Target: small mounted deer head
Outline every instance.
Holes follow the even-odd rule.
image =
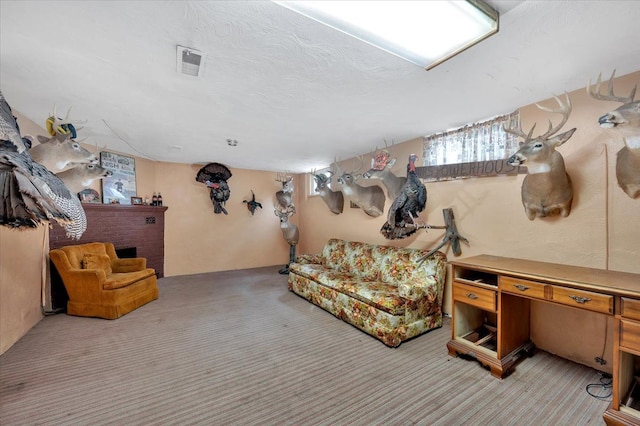
[[[333,169],[328,171],[330,176],[328,177],[323,173],[317,173],[315,169],[309,173],[313,176],[316,183],[316,192],[318,192],[321,198],[329,208],[332,213],[339,214],[343,212],[344,198],[342,191],[333,191],[329,186],[332,177],[334,173]]]
[[[74,163],[77,164],[83,164],[97,162],[98,158],[98,152],[93,153],[81,146],[79,142],[72,139],[70,134],[58,134],[50,138],[42,136],[38,136],[39,144],[32,147],[29,152],[33,160],[41,164],[51,171],[55,173],[63,170]]]
[[[360,156],[356,156],[361,164],[351,172],[346,171],[339,176],[337,180],[342,187],[344,194],[348,196],[352,202],[362,208],[367,215],[374,217],[378,217],[384,213],[385,196],[381,187],[377,186],[372,186],[364,187],[356,183],[357,178],[357,174],[362,168],[364,164],[364,159]],[[336,167],[339,169],[337,165],[338,161],[336,160]]]
[[[637,86],[636,84],[627,97],[615,96],[613,89],[615,74],[614,70],[609,81],[607,95],[601,94],[601,73],[598,77],[595,89],[591,89],[591,80],[587,86],[587,91],[592,98],[599,100],[621,102],[623,105],[599,118],[599,123],[602,128],[613,130],[623,138],[625,145],[617,154],[616,163],[616,175],[619,185],[630,198],[640,198],[640,101],[634,101]]]
[[[572,136],[576,129],[572,129],[557,135],[556,134],[568,120],[572,107],[568,94],[566,94],[564,104],[558,97],[554,97],[559,105],[558,109],[547,108],[536,104],[538,108],[548,112],[562,114],[562,120],[554,127],[549,119],[549,129],[539,136],[533,137],[534,125],[528,134],[524,133],[519,125],[515,128],[507,128],[503,126],[505,132],[518,136],[524,139],[520,144],[520,149],[507,160],[510,165],[527,165],[528,174],[523,181],[521,192],[522,202],[527,216],[531,221],[537,217],[544,217],[558,215],[565,217],[570,214],[573,192],[570,176],[566,172],[563,156],[555,149],[563,144]]]
[[[280,227],[282,231],[283,237],[291,247],[297,245],[299,238],[299,231],[297,226],[289,221],[290,217],[295,213],[295,208],[290,208],[283,210],[274,205],[274,214],[279,218],[280,222]]]
[[[293,206],[293,193],[294,187],[293,182],[293,178],[290,174],[286,172],[282,173],[278,172],[275,181],[282,183],[282,189],[276,193],[276,198],[279,204],[282,209],[288,209]]]

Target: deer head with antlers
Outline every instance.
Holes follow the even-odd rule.
[[[395,200],[404,186],[407,180],[407,177],[398,177],[390,170],[396,162],[396,158],[392,158],[385,140],[385,149],[379,150],[376,149],[375,154],[371,161],[371,167],[367,172],[363,173],[363,178],[368,179],[379,179],[386,188],[388,197],[390,200]]]
[[[624,104],[599,118],[599,123],[602,128],[613,130],[623,138],[625,146],[617,153],[616,162],[616,176],[619,185],[628,196],[634,199],[640,197],[640,101],[634,101],[637,84],[627,97],[615,96],[613,89],[615,74],[614,70],[609,81],[607,95],[601,94],[601,73],[598,77],[595,89],[591,89],[591,80],[587,86],[587,91],[592,98],[600,100],[619,102]]]
[[[572,182],[566,171],[563,156],[555,149],[563,144],[572,136],[576,129],[574,128],[560,134],[556,134],[568,120],[572,107],[568,94],[566,94],[564,104],[558,97],[554,97],[559,105],[558,109],[547,108],[536,104],[538,108],[548,112],[562,114],[562,120],[554,127],[549,119],[549,127],[547,131],[539,136],[533,137],[534,125],[527,135],[523,132],[520,125],[516,128],[503,128],[505,132],[521,137],[520,149],[507,160],[510,165],[526,165],[528,173],[523,182],[521,192],[522,202],[527,216],[531,221],[538,217],[544,217],[558,215],[565,217],[570,214],[573,195]]]
[[[333,166],[332,169],[328,170],[329,176],[323,173],[318,173],[315,169],[310,172],[314,179],[316,184],[316,192],[318,192],[321,198],[329,208],[332,213],[336,214],[340,214],[343,212],[344,198],[342,191],[333,191],[329,186],[332,177],[334,173]]]
[[[378,217],[384,213],[385,196],[381,187],[377,186],[371,186],[365,187],[356,183],[357,178],[357,174],[362,168],[364,164],[364,159],[360,156],[356,156],[360,162],[359,167],[351,172],[346,171],[339,176],[337,180],[342,187],[344,193],[353,203],[362,208],[367,215],[374,217]],[[338,160],[335,161],[337,167]]]

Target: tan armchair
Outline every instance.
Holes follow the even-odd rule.
[[[146,268],[146,258],[118,258],[113,244],[96,242],[62,247],[50,251],[50,257],[62,280],[69,297],[66,312],[70,315],[116,319],[159,297],[155,269]]]

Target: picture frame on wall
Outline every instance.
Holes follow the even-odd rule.
[[[132,204],[132,197],[136,197],[137,191],[136,180],[135,158],[104,151],[100,155],[100,160],[101,166],[111,171],[112,175],[102,179],[102,200],[103,204]]]

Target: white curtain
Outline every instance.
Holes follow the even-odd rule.
[[[459,128],[427,136],[424,139],[423,166],[430,166],[496,160],[507,158],[518,150],[519,144],[518,137],[504,132],[501,126],[510,127],[518,127],[520,118],[518,110],[510,114],[498,116],[483,122],[469,124]]]

